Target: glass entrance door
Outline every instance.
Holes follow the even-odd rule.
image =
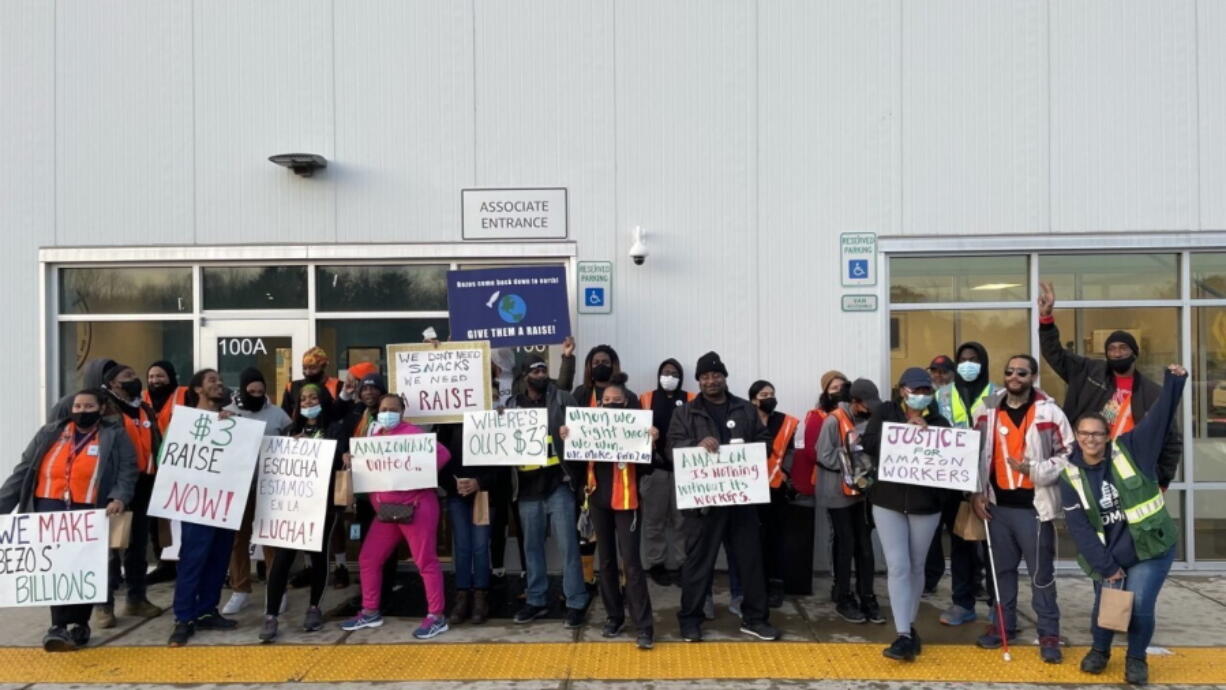
[[[301,357],[307,346],[308,329],[306,320],[208,320],[200,327],[200,343],[201,363],[203,367],[217,369],[226,385],[234,391],[238,391],[241,372],[248,367],[254,367],[262,373],[266,382],[268,397],[273,404],[280,404],[282,395],[291,381],[302,376]]]

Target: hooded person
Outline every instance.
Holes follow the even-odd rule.
[[[681,568],[685,558],[684,523],[676,504],[674,475],[670,468],[658,468],[640,479],[642,504],[641,509],[643,523],[642,540],[645,545],[645,564],[651,578],[659,585],[666,586],[679,581]],[[669,425],[676,410],[696,397],[695,393],[685,391],[683,367],[678,360],[669,357],[661,363],[657,371],[657,387],[639,397],[642,409],[653,411],[652,426],[659,430],[659,436],[653,444],[657,453],[664,454]]]
[[[89,359],[81,368],[81,389],[86,390],[97,390],[101,393],[105,386],[104,377],[119,365],[115,360],[108,358]],[[72,413],[73,400],[76,394],[71,394],[63,397],[52,406],[48,413],[48,421],[56,421],[68,418]],[[116,412],[110,402],[110,396],[103,395],[103,416],[113,416]]]
[[[585,359],[583,378],[583,383],[574,389],[573,396],[579,405],[585,407],[595,407],[599,405],[603,390],[610,382],[613,376],[622,371],[619,358],[615,350],[609,345],[602,344],[591,348]],[[630,408],[641,408],[640,400],[634,392],[627,390]]]
[[[329,362],[328,354],[323,348],[316,346],[305,351],[302,358],[302,370],[305,377],[288,383],[281,399],[281,408],[288,416],[292,416],[298,408],[298,402],[301,387],[308,383],[316,384],[322,388],[325,398],[321,404],[325,407],[333,407],[341,392],[341,381],[334,377],[328,376],[327,369]]]
[[[149,365],[146,374],[146,386],[141,399],[150,406],[156,416],[159,431],[164,435],[169,425],[174,407],[186,405],[187,386],[179,386],[176,369],[171,361],[159,360]]]
[[[996,386],[990,382],[989,360],[987,350],[980,342],[968,341],[959,346],[955,352],[956,361],[953,388],[950,403],[952,417],[947,417],[954,428],[970,428],[973,424],[973,414],[976,407],[980,406],[985,399],[996,392]]]

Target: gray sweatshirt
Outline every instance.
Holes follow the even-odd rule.
[[[828,509],[839,509],[848,507],[864,500],[864,496],[846,496],[842,490],[842,462],[840,456],[840,450],[842,443],[839,432],[839,420],[832,414],[824,420],[817,442],[817,465],[820,471],[817,484],[818,504]],[[869,420],[866,418],[855,423],[856,434],[862,434]],[[840,403],[839,407],[851,416],[850,404]]]
[[[259,411],[253,412],[239,407],[235,402],[226,406],[224,410],[247,419],[265,422],[264,436],[282,436],[286,434],[292,425],[292,420],[280,407],[267,403]]]

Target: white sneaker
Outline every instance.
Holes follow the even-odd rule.
[[[220,612],[224,615],[234,615],[239,613],[248,604],[251,594],[239,592],[234,592]]]
[[[288,608],[288,596],[286,593],[282,598],[280,605],[279,612],[281,614],[285,614]]]

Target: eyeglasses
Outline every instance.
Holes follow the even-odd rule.
[[[1075,432],[1078,437],[1096,439],[1103,439],[1107,437],[1107,432],[1099,431],[1081,431],[1079,430]]]
[[[1020,378],[1025,378],[1029,376],[1032,372],[1027,369],[1022,369],[1008,368],[1004,371],[1005,377],[1012,376],[1016,376]]]

